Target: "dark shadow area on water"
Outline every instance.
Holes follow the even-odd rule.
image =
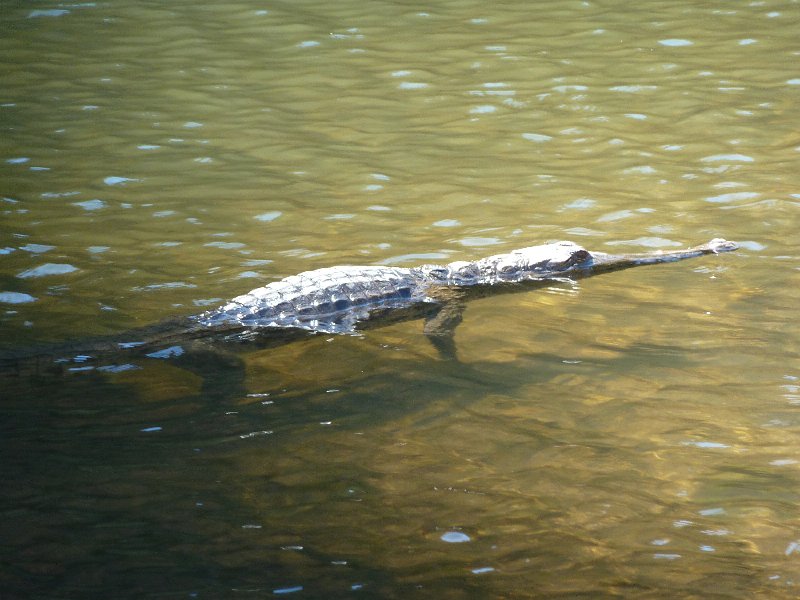
[[[458,590],[464,593],[491,593],[490,579],[468,578],[434,550],[428,560],[392,565],[382,559],[404,545],[412,555],[421,538],[437,536],[437,523],[448,517],[419,513],[420,531],[397,531],[394,513],[414,512],[417,500],[386,492],[386,473],[375,471],[368,458],[385,446],[387,432],[424,430],[445,423],[488,395],[511,396],[521,387],[546,382],[564,372],[564,357],[546,354],[522,357],[522,361],[463,363],[422,355],[370,335],[364,338],[311,338],[286,348],[240,353],[193,352],[173,361],[150,361],[141,370],[122,374],[80,373],[57,376],[9,376],[3,379],[5,417],[0,434],[6,489],[3,500],[0,583],[4,598],[151,597],[260,597],[297,589],[316,597],[397,597],[426,588],[428,595]],[[557,435],[558,424],[543,423],[538,431],[527,432],[533,449]],[[612,360],[568,366],[572,369],[614,369]],[[532,397],[532,404],[552,399]]]

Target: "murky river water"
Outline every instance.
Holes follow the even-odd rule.
[[[0,343],[5,356],[38,344],[74,342],[192,313],[291,273],[339,264],[415,264],[471,258],[564,238],[607,253],[682,247],[725,236],[743,244],[738,253],[622,272],[548,289],[486,297],[469,305],[456,335],[459,361],[440,359],[415,320],[346,337],[318,336],[275,348],[209,356],[194,364],[152,359],[121,373],[82,371],[63,376],[8,375],[2,378],[0,595],[4,598],[464,597],[794,598],[800,588],[800,335],[798,325],[800,160],[800,4],[796,2],[481,2],[458,0],[435,2],[27,2],[0,0],[3,85],[0,94]]]

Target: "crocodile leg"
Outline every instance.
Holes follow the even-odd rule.
[[[444,303],[435,313],[426,319],[423,330],[425,334],[437,350],[443,359],[457,360],[457,356],[454,335],[456,327],[462,322],[465,305],[463,299],[457,298]]]

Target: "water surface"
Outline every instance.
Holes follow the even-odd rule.
[[[340,264],[417,264],[473,258],[564,238],[607,253],[679,248],[726,236],[743,244],[739,253],[618,273],[524,293],[492,296],[470,303],[456,337],[459,361],[441,359],[424,337],[419,320],[368,331],[361,337],[311,337],[286,346],[256,350],[218,349],[189,360],[138,359],[116,372],[81,369],[65,376],[3,376],[1,440],[4,471],[0,581],[8,597],[536,597],[796,597],[800,551],[797,505],[800,488],[800,333],[797,328],[800,81],[797,2],[614,2],[336,2],[112,2],[4,2],[0,115],[0,342],[4,356],[38,345],[72,343],[195,312],[292,273]]]

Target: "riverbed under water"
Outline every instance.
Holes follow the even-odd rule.
[[[0,452],[4,484],[0,504],[0,596],[7,598],[517,597],[568,598],[794,598],[800,588],[800,370],[798,207],[800,203],[800,4],[796,2],[445,1],[439,2],[56,2],[3,2],[3,88],[0,94],[0,346],[3,357],[115,333],[202,310],[296,272],[342,264],[414,265],[470,259],[564,238],[605,253],[681,248],[722,236],[742,244],[738,252],[483,298],[469,304],[455,336],[458,361],[439,356],[414,320],[351,336],[312,336],[281,347],[213,350],[192,360],[139,359],[117,372],[71,366],[67,374],[4,373],[0,381]]]

